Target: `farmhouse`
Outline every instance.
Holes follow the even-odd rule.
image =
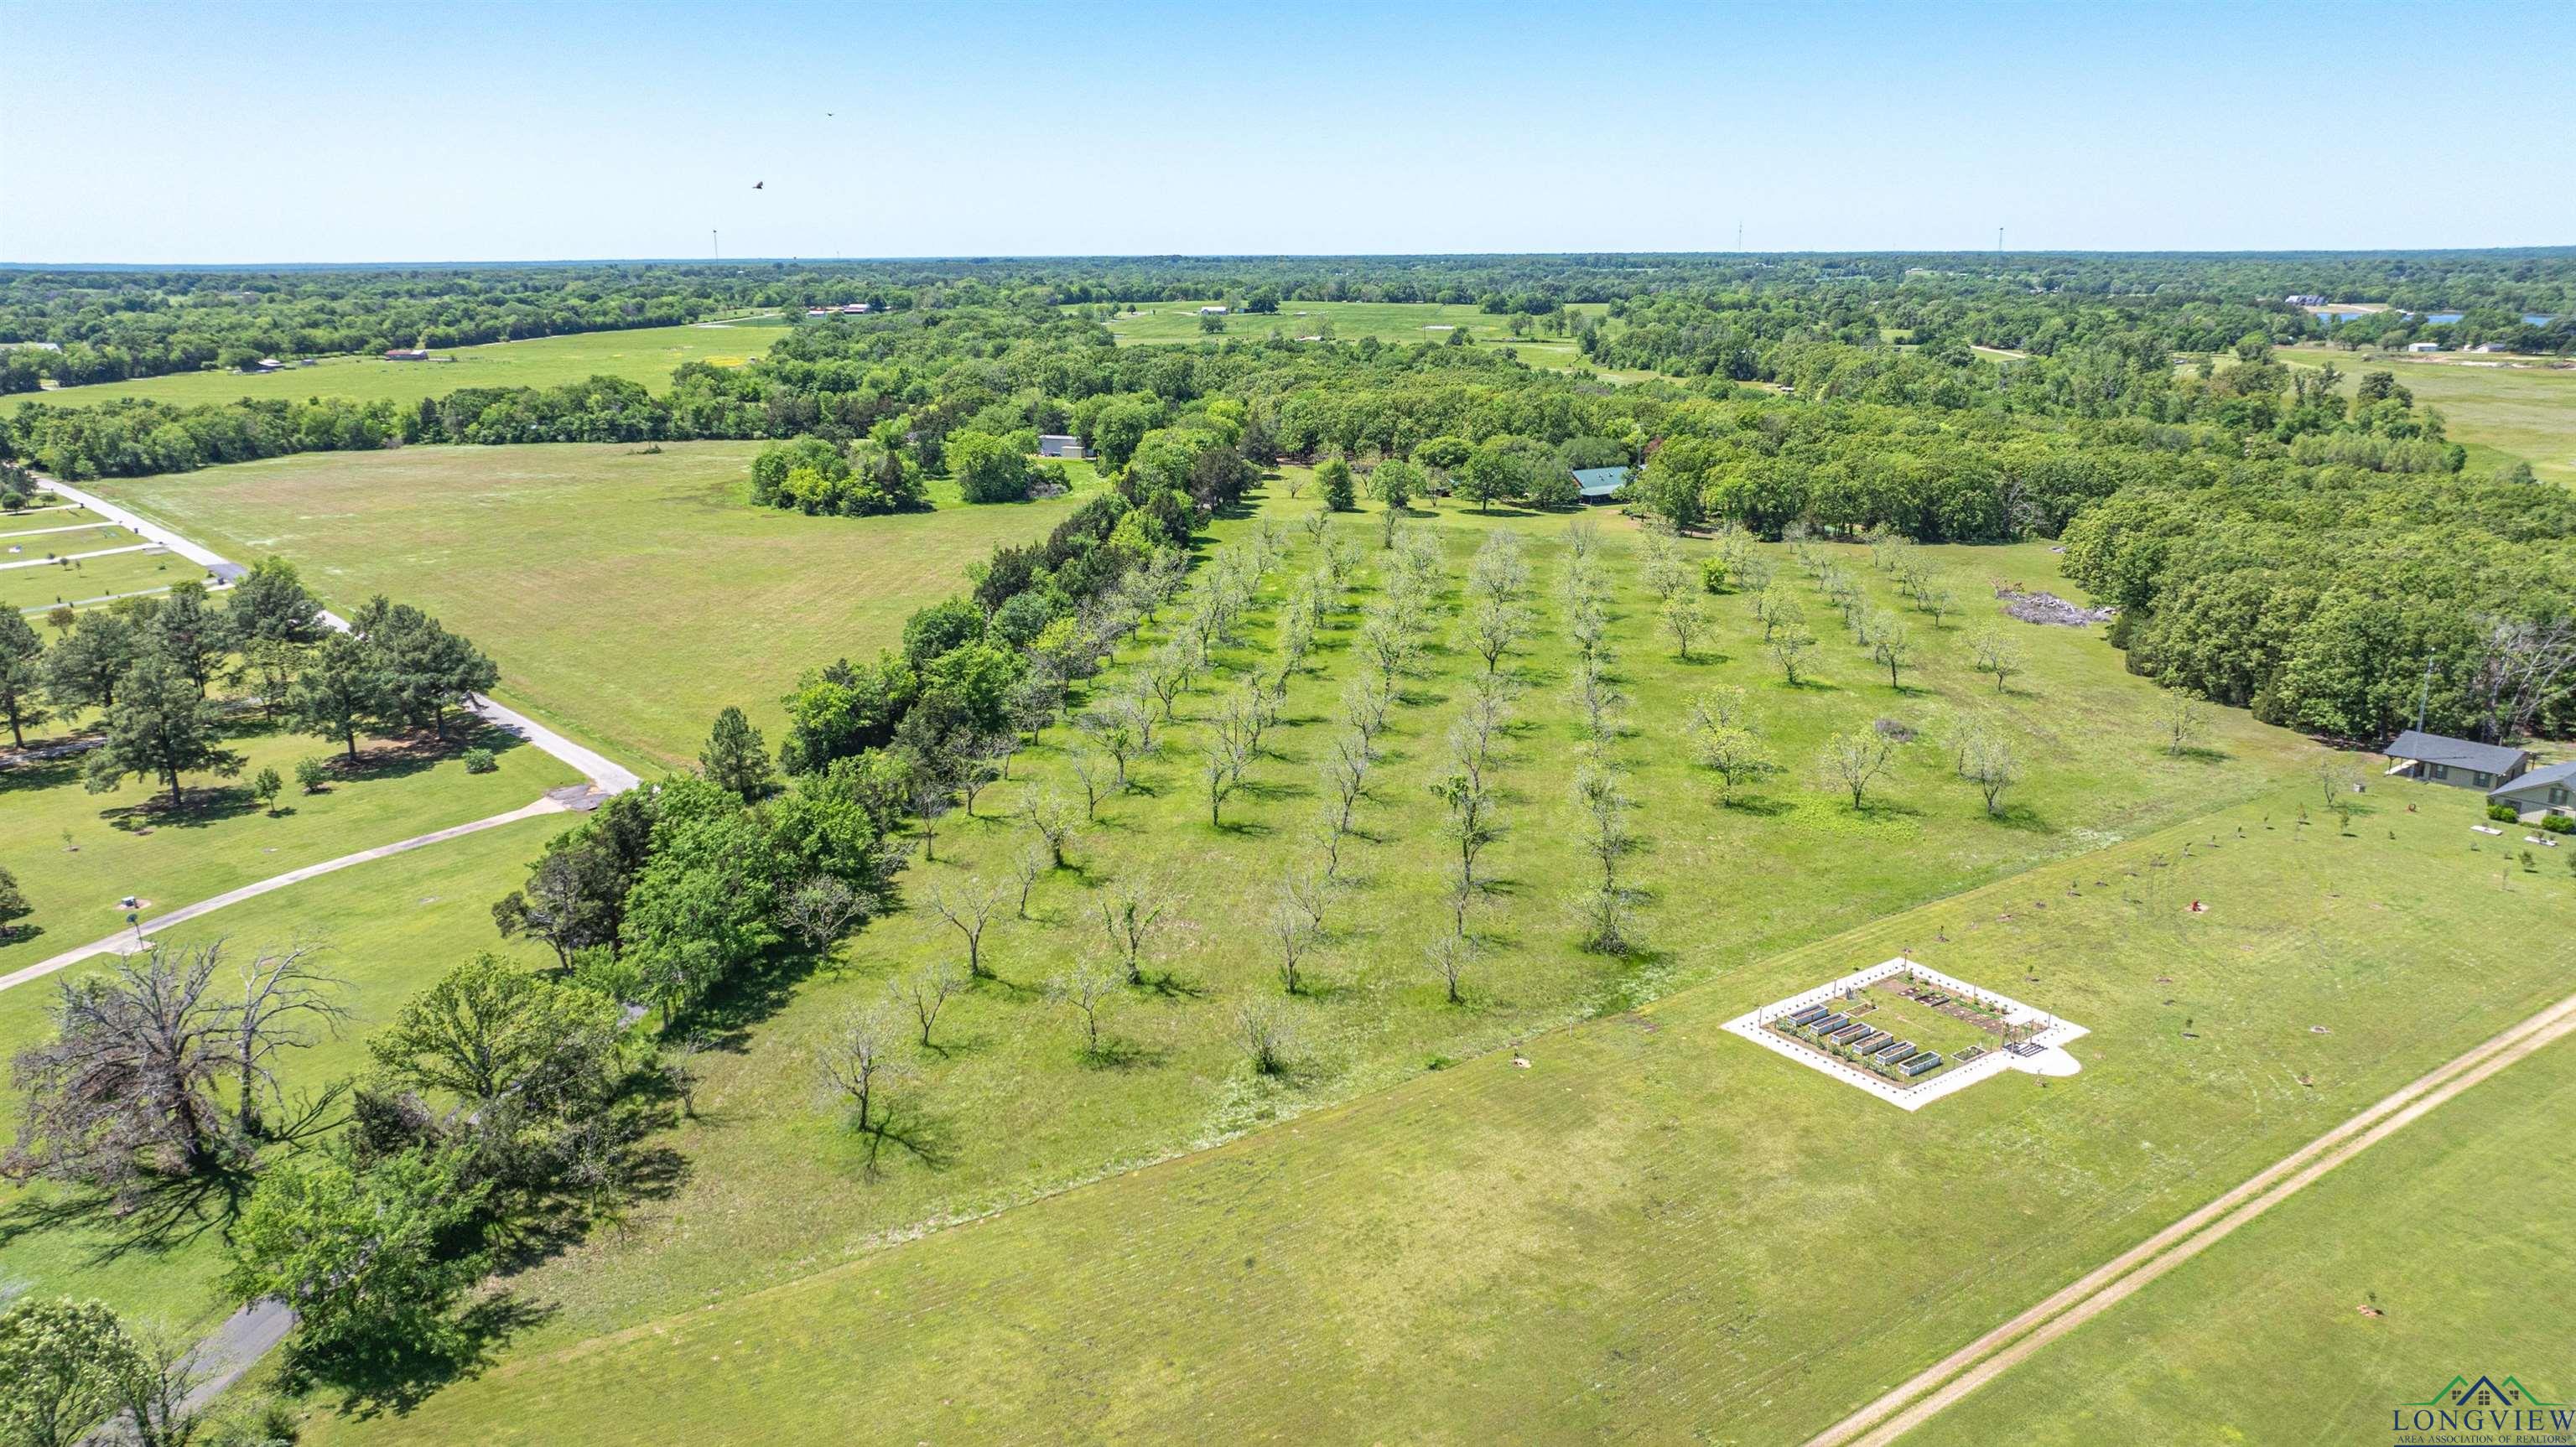
[[[2435,353],[2442,350],[2441,344],[2436,341],[2417,341],[2408,344],[2407,351],[2411,354],[2418,354]]]
[[[2490,803],[2507,805],[2520,813],[2559,813],[2576,814],[2576,761],[2567,761],[2536,769],[2489,789],[2487,796]]]
[[[401,349],[386,350],[383,354],[384,360],[400,362],[424,362],[429,360],[429,352],[424,348]]]
[[[1580,499],[1585,503],[1605,503],[1611,501],[1618,489],[1625,485],[1631,470],[1625,466],[1573,470],[1573,476],[1578,486]]]
[[[1225,315],[1228,311],[1227,307],[1220,305],[1207,305],[1198,308],[1199,315]]]
[[[1038,439],[1038,452],[1041,457],[1082,459],[1091,456],[1076,436],[1057,434],[1042,434]]]
[[[2530,755],[2523,750],[2407,730],[2382,750],[2383,754],[2398,763],[2387,772],[2425,781],[2484,791],[2519,778],[2530,765]]]

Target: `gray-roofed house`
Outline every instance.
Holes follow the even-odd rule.
[[[2505,804],[2524,814],[2537,813],[2576,814],[2576,761],[2567,761],[2534,769],[2489,790],[2487,797],[2491,804]]]
[[[2422,781],[2487,791],[2520,777],[2529,767],[2531,757],[2525,750],[2406,730],[2381,751],[2399,764],[2388,772]]]
[[[1606,503],[1612,501],[1615,494],[1628,480],[1631,470],[1625,466],[1573,470],[1573,476],[1578,486],[1580,500],[1585,503]]]
[[[1041,434],[1038,440],[1038,452],[1041,457],[1082,459],[1090,455],[1085,449],[1077,436],[1056,434]]]

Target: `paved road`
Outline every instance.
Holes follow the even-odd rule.
[[[198,1344],[188,1357],[191,1372],[203,1375],[183,1400],[189,1409],[203,1409],[284,1339],[295,1323],[295,1315],[282,1300],[266,1298],[240,1308]]]
[[[1806,1447],[1885,1447],[1990,1380],[2223,1238],[2354,1156],[2507,1066],[2576,1030],[2576,997],[2570,997],[2520,1022],[2387,1096],[2225,1194],[1889,1392],[1809,1441]]]

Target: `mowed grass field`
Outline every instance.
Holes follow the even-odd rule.
[[[131,397],[182,405],[222,403],[244,398],[301,400],[318,396],[409,403],[472,387],[551,387],[603,374],[638,382],[655,391],[668,390],[674,369],[689,360],[734,366],[762,355],[784,331],[785,318],[757,317],[730,322],[573,334],[432,350],[453,361],[393,362],[378,356],[321,358],[312,367],[290,366],[274,373],[196,372],[51,390],[15,399],[18,406],[34,400],[57,406],[89,406]]]
[[[757,443],[669,443],[655,453],[623,444],[410,448],[376,453],[310,454],[175,475],[100,483],[110,496],[239,562],[276,554],[296,563],[307,584],[343,613],[378,591],[421,606],[476,642],[502,666],[502,698],[636,763],[692,763],[717,711],[738,704],[775,737],[784,697],[804,670],[895,645],[912,610],[967,587],[965,569],[1000,544],[1037,540],[1085,498],[1082,491],[1041,503],[964,507],[951,484],[933,483],[936,511],[879,518],[822,518],[747,504],[748,470]]]
[[[1353,343],[1365,337],[1405,344],[1445,342],[1451,330],[1464,329],[1480,344],[1511,345],[1530,366],[1567,369],[1587,365],[1572,340],[1544,332],[1517,337],[1510,319],[1467,304],[1339,302],[1282,302],[1277,314],[1229,314],[1227,331],[1215,339],[1201,331],[1198,307],[1221,303],[1211,300],[1145,303],[1105,323],[1121,345],[1267,337],[1274,330],[1289,339],[1318,335],[1320,322],[1331,321],[1335,340]],[[1569,313],[1603,316],[1605,304],[1576,303],[1566,306]],[[1617,373],[1622,379],[1646,373]]]
[[[2376,790],[2348,834],[2324,818],[2307,783],[1732,968],[1654,1005],[1545,1034],[1222,1146],[844,1260],[815,1251],[765,1290],[703,1286],[629,1328],[569,1342],[552,1330],[404,1416],[314,1418],[307,1442],[748,1442],[865,1431],[881,1440],[1118,1441],[1186,1435],[1207,1440],[1577,1440],[1796,1442],[2446,1058],[2565,994],[2576,955],[2560,929],[2576,885],[2473,848],[2474,799],[2441,789]],[[1721,1022],[1752,1005],[1900,951],[2090,1025],[2073,1078],[2003,1075],[1911,1114],[1722,1032]],[[1724,903],[1778,885],[1712,870],[1667,932],[1732,941]],[[706,1201],[680,1229],[731,1244],[767,1234],[760,1212]],[[2362,1211],[2389,1156],[2369,1155],[2339,1184]],[[843,1181],[844,1201],[895,1185],[891,1182]],[[2419,1392],[2472,1365],[2441,1360]],[[2209,1440],[2110,1433],[2081,1441]],[[648,1264],[603,1242],[602,1261]],[[1041,1110],[1039,1125],[1098,1096]]]
[[[1566,655],[1547,604],[1564,518],[1448,516],[1412,524],[1445,538],[1454,573],[1486,532],[1510,528],[1531,535],[1540,633],[1514,663],[1528,688],[1504,769],[1506,833],[1487,861],[1497,886],[1465,1007],[1448,1007],[1418,957],[1438,923],[1445,846],[1423,801],[1474,660],[1444,644],[1398,708],[1330,930],[1294,1000],[1281,993],[1261,931],[1272,885],[1303,860],[1298,836],[1337,693],[1354,670],[1355,615],[1335,618],[1312,673],[1293,682],[1274,746],[1219,826],[1210,826],[1189,759],[1213,696],[1185,696],[1161,760],[1138,765],[1139,793],[1109,801],[1073,851],[1075,868],[1037,882],[1026,919],[1005,918],[985,941],[998,982],[953,1002],[901,1108],[920,1159],[890,1145],[876,1175],[816,1085],[810,1050],[904,971],[963,951],[925,903],[930,893],[991,884],[1030,838],[1014,818],[1015,785],[996,785],[902,881],[913,909],[870,928],[822,975],[768,981],[723,1022],[726,1046],[703,1060],[698,1116],[666,1137],[692,1164],[679,1191],[507,1285],[542,1314],[523,1348],[544,1351],[800,1279],[942,1222],[1043,1198],[1069,1185],[1406,1081],[1570,1020],[1735,972],[1782,949],[2267,788],[2309,753],[2303,741],[2232,717],[2190,758],[2163,756],[2143,718],[2149,693],[2085,632],[2029,630],[2035,669],[2000,699],[1964,666],[1966,622],[1938,630],[1920,674],[1900,693],[1872,666],[1829,645],[1812,687],[1785,688],[1751,652],[1743,599],[1715,600],[1726,625],[1716,646],[1684,666],[1653,637],[1633,555],[1611,559],[1634,732],[1620,750],[1636,770],[1646,952],[1624,961],[1581,953],[1566,906],[1585,867],[1571,844],[1572,717],[1562,695]],[[1804,762],[1824,733],[1895,713],[1924,723],[1985,707],[2027,737],[2044,761],[2014,813],[1994,822],[1929,744],[1908,754],[1878,807],[1858,816],[1807,785]],[[1112,1063],[1083,1058],[1070,1020],[1042,1002],[1048,975],[1102,953],[1092,911],[1110,881],[1152,875],[1173,898],[1169,928],[1147,950],[1160,989],[1132,991],[1114,1007]],[[1723,812],[1672,741],[1688,693],[1716,681],[1744,681],[1788,774]],[[1228,1042],[1234,1010],[1265,999],[1291,1012],[1304,1043],[1287,1082],[1253,1078]],[[1994,568],[2044,578],[2047,553],[1942,553],[1955,578],[1973,584]],[[1013,771],[1046,787],[1070,788],[1057,729]],[[1270,624],[1256,618],[1240,663],[1255,658]],[[2014,993],[2077,1013],[2035,986]],[[1275,569],[1271,600],[1303,563]]]
[[[339,1032],[313,1032],[313,1047],[287,1056],[290,1088],[311,1088],[364,1067],[364,1036],[445,970],[483,949],[532,963],[552,956],[543,946],[500,939],[488,912],[493,899],[522,882],[526,864],[571,818],[551,816],[518,822],[316,878],[174,927],[158,937],[184,947],[219,941],[242,962],[262,949],[301,944],[321,946],[320,967],[344,983],[335,997],[350,1013]],[[124,1312],[190,1331],[209,1327],[237,1304],[220,1300],[211,1285],[223,1266],[221,1200],[175,1229],[145,1232],[143,1220],[123,1223],[95,1216],[51,1220],[46,1209],[62,1201],[50,1188],[0,1184],[0,1279],[43,1295],[62,1293],[105,1299]],[[47,1037],[61,982],[105,966],[103,959],[0,992],[0,1061]],[[465,794],[451,808],[463,817],[484,806],[473,798],[491,780],[508,777],[514,791],[529,787],[528,763],[552,764],[531,748],[507,757],[502,776],[468,777],[448,765],[422,781],[446,794]],[[22,1097],[0,1092],[0,1133],[14,1137]],[[222,831],[293,827],[296,819],[264,820],[253,816],[216,827]],[[377,820],[378,832],[350,844],[387,842],[409,824]],[[436,805],[416,791],[404,794],[417,818],[431,818]],[[277,855],[260,854],[263,872],[292,867],[283,845]],[[12,847],[0,851],[25,879],[27,858]],[[0,793],[13,835],[18,798]],[[73,943],[68,928],[50,938],[56,945]]]
[[[0,975],[115,933],[125,922],[120,900],[130,894],[146,901],[145,918],[301,867],[520,807],[550,788],[580,781],[575,771],[502,730],[484,729],[468,736],[496,753],[496,770],[470,774],[455,749],[428,753],[413,745],[380,741],[363,744],[360,762],[351,769],[332,742],[290,733],[244,714],[225,743],[245,758],[238,778],[188,774],[189,805],[170,811],[167,788],[128,779],[112,793],[87,793],[79,755],[0,769],[0,862],[14,874],[34,911],[0,947]],[[307,756],[333,760],[327,792],[306,795],[294,781],[294,764]],[[261,809],[248,785],[263,768],[275,768],[287,784],[274,818]]]
[[[2576,1040],[2561,1040],[2466,1092],[1962,1400],[1902,1440],[1925,1447],[1967,1447],[2003,1440],[2036,1444],[2382,1441],[2398,1404],[2428,1401],[2456,1375],[2517,1376],[2533,1393],[2557,1402],[2576,1401],[2576,1367],[2560,1307],[2576,1286],[2576,1221],[2555,1204],[2576,1200],[2576,1161],[2565,1148],[2569,1120],[2576,1120]]]
[[[2471,447],[2471,466],[2494,466],[2501,458],[2480,455],[2482,448],[2530,463],[2536,476],[2576,486],[2576,369],[2471,366],[2460,360],[2363,359],[2353,353],[2313,346],[2279,349],[2278,356],[2287,364],[2314,368],[2329,359],[2351,380],[2368,370],[2388,370],[2415,396],[2417,404],[2437,407],[2445,417],[2448,439]]]

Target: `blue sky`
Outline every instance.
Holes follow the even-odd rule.
[[[2576,56],[2576,4],[2270,5],[1349,5],[1333,3],[1030,6],[664,5],[81,5],[0,0],[0,261],[208,262],[706,256],[714,229],[727,256],[1718,250],[1799,250],[1987,248],[2000,224],[2014,250],[2488,246],[2576,243],[2576,167],[2548,76]]]

